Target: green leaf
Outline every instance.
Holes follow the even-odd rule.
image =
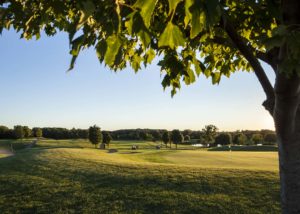
[[[94,12],[95,11],[95,7],[94,3],[90,0],[88,1],[82,1],[83,7],[81,11],[81,14],[80,19],[77,25],[77,29],[79,29],[87,20]]]
[[[156,55],[154,50],[153,49],[149,49],[149,50],[146,54],[146,63],[150,64],[155,57]]]
[[[221,78],[221,73],[219,72],[215,72],[211,74],[212,78],[212,83],[215,84],[219,83]]]
[[[157,2],[157,0],[137,0],[135,4],[134,3],[134,7],[138,8],[142,11],[140,13],[144,21],[146,27],[148,28],[150,27],[150,23],[153,12],[155,8],[155,6]]]
[[[70,53],[72,56],[72,57],[68,71],[72,70],[73,69],[77,58],[79,54],[81,48],[83,44],[85,37],[86,36],[82,35],[78,37],[71,42],[71,49]]]
[[[169,22],[163,33],[161,35],[158,42],[158,46],[161,47],[165,47],[167,46],[173,49],[177,48],[179,46],[183,46],[185,43],[185,39],[182,32],[181,31],[178,26],[174,25],[173,23]]]
[[[116,56],[118,53],[122,43],[120,38],[116,35],[115,34],[113,35],[108,37],[106,41],[107,47],[106,52],[104,58],[105,63],[109,66],[112,67],[113,67],[116,57]]]
[[[80,50],[80,48],[81,48],[85,38],[85,35],[82,35],[78,37],[71,42],[71,46],[72,46],[70,54],[71,53],[74,57],[74,55],[78,55]]]
[[[190,11],[190,8],[193,4],[193,0],[185,0],[185,14],[184,23],[186,28],[188,24],[192,17],[192,15]]]
[[[195,82],[196,78],[195,79],[195,75],[193,71],[193,70],[188,67],[187,69],[186,67],[186,72],[187,74],[184,78],[185,84],[188,85],[194,82]]]
[[[219,0],[206,0],[206,8],[207,14],[206,12],[207,20],[209,25],[212,25],[219,21],[219,20],[221,13],[219,6]]]
[[[134,35],[134,34],[138,35],[145,48],[148,46],[151,41],[151,37],[149,32],[145,25],[144,24],[143,20],[139,12],[134,12],[127,17],[129,17],[128,21],[125,22],[125,26],[126,26],[129,33],[129,34]]]
[[[142,59],[139,55],[135,54],[132,58],[131,61],[131,65],[135,72],[136,73],[140,68],[140,64],[142,60]]]
[[[102,41],[99,41],[96,47],[96,53],[98,58],[101,63],[103,62],[107,48],[107,44],[106,44],[105,40],[100,40]]]
[[[201,7],[200,7],[195,3],[190,9],[192,15],[191,20],[191,27],[190,38],[194,38],[202,31],[203,31],[206,25],[206,16],[204,11],[201,11]]]
[[[175,11],[178,4],[178,3],[182,1],[183,0],[168,0],[169,4],[169,15],[173,12],[171,11]]]
[[[78,56],[79,55],[73,55],[72,57],[68,71],[71,71],[74,67],[76,60]]]
[[[202,72],[206,71],[205,70],[205,67],[202,62],[196,59],[196,57],[193,58],[193,62],[195,69],[195,71],[198,77]]]

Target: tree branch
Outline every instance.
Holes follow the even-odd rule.
[[[270,65],[273,69],[276,74],[276,61],[275,63],[276,58],[278,55],[278,50],[274,49],[266,53],[262,52],[258,50],[257,50],[251,46],[248,46],[252,53],[255,53],[255,56],[259,59]],[[228,39],[223,37],[215,36],[212,41],[218,44],[230,46],[237,46],[232,42],[234,41],[229,41]]]
[[[257,58],[253,55],[253,50],[245,44],[241,36],[237,34],[236,30],[231,24],[228,19],[224,19],[224,15],[221,20],[221,23],[224,29],[227,33],[229,37],[238,49],[251,65],[264,91],[266,95],[267,99],[263,104],[267,111],[268,110],[271,115],[273,115],[274,103],[275,98],[274,94],[274,90],[268,78],[265,73],[265,72]]]

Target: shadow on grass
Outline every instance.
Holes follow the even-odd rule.
[[[87,159],[77,159],[59,154],[50,158],[42,156],[48,148],[36,148],[29,151],[24,151],[15,156],[0,162],[0,210],[10,212],[35,213],[83,213],[208,213],[279,213],[279,205],[278,174],[271,172],[257,172],[253,171],[188,169],[164,166],[128,165],[100,163],[91,161]]]

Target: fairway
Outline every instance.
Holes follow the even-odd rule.
[[[29,149],[18,149],[14,156],[0,158],[0,213],[142,213],[280,213],[279,200],[279,185],[277,167],[277,154],[273,152],[213,152],[201,150],[193,150],[182,147],[179,151],[166,149],[156,150],[154,142],[113,142],[109,148],[117,148],[118,152],[110,153],[106,150],[93,149],[92,145],[83,140],[67,141],[43,140],[38,143],[36,147]],[[132,144],[138,144],[143,149],[135,150],[130,150]],[[0,141],[1,145],[9,145],[8,142]]]

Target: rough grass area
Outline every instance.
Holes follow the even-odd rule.
[[[6,150],[12,152],[16,152],[25,148],[30,144],[32,143],[34,139],[28,139],[24,140],[0,140],[0,150]]]
[[[84,141],[48,141],[39,142],[37,147],[19,151],[13,156],[0,159],[0,213],[250,213],[280,213],[279,200],[279,188],[278,173],[275,166],[263,169],[247,167],[236,169],[236,160],[247,159],[249,154],[244,152],[230,162],[225,163],[232,167],[222,168],[220,164],[214,167],[209,163],[215,152],[182,150],[155,150],[147,143],[139,142],[145,148],[137,151],[128,150],[129,142],[116,142],[111,144],[110,148],[118,148],[118,152],[114,153],[92,149],[93,146]],[[268,162],[272,161],[277,163],[277,158],[259,156],[250,158],[249,162],[256,164],[258,160]],[[228,160],[228,152],[224,152],[223,156],[218,157],[216,162]],[[188,159],[195,158],[191,165]],[[212,154],[207,156],[203,154]]]

